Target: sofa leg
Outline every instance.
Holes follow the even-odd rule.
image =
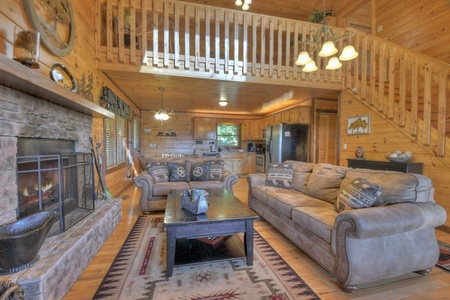
[[[424,275],[428,275],[432,270],[432,268],[427,268],[427,269],[416,271],[417,274]]]
[[[351,293],[355,292],[357,289],[357,285],[346,285],[339,281],[337,281],[339,286],[344,292]]]

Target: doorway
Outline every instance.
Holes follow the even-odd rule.
[[[316,111],[316,119],[317,123],[316,139],[317,143],[316,152],[316,163],[327,163],[337,165],[338,163],[337,159],[338,157],[337,153],[338,137],[338,116],[336,111]]]

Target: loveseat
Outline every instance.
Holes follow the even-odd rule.
[[[438,260],[439,252],[434,229],[445,223],[446,213],[442,207],[434,202],[434,190],[431,179],[423,175],[363,169],[354,169],[327,164],[316,164],[293,161],[287,161],[284,163],[269,165],[268,173],[249,174],[247,178],[249,186],[248,204],[252,209],[328,271],[334,275],[342,289],[347,292],[353,292],[359,287],[372,284],[379,280],[390,278],[413,272],[423,275],[429,273]]]
[[[142,189],[140,200],[140,207],[143,212],[148,212],[161,210],[165,209],[167,197],[169,190],[178,189],[197,189],[224,188],[233,193],[232,187],[238,180],[237,175],[229,171],[224,169],[224,161],[220,159],[209,159],[189,158],[154,158],[146,159],[145,161],[141,160],[144,170],[135,178],[134,182],[136,186]]]

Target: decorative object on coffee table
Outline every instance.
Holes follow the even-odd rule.
[[[208,209],[208,204],[207,200],[209,193],[203,190],[197,190],[193,189],[191,190],[185,189],[180,197],[182,208],[187,210],[192,213],[197,214],[195,215],[206,213]]]
[[[38,31],[32,30],[23,30],[16,26],[14,34],[14,60],[15,60],[28,67],[34,69],[40,68],[39,62],[40,42],[40,35]]]

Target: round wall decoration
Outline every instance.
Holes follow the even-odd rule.
[[[57,62],[52,65],[52,68],[50,72],[50,78],[62,86],[70,90],[75,93],[76,93],[77,89],[77,86],[74,78],[70,72],[65,66],[60,63]]]
[[[24,7],[31,25],[40,33],[42,44],[53,54],[61,57],[66,56],[72,51],[75,39],[75,28],[74,15],[72,9],[70,0],[42,1],[28,0],[24,0]]]

